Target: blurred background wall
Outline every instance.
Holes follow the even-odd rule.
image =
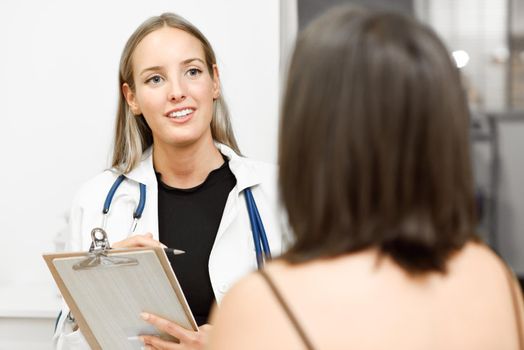
[[[471,142],[477,194],[477,202],[482,215],[478,231],[481,237],[504,257],[518,274],[524,279],[524,66],[524,0],[301,0],[297,0],[298,14],[298,28],[302,29],[312,19],[329,7],[344,3],[351,3],[396,11],[414,16],[434,29],[443,40],[460,70],[471,111]]]

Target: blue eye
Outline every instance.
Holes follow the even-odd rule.
[[[195,77],[199,76],[202,72],[203,71],[197,68],[191,68],[185,73],[190,77]]]
[[[162,77],[158,75],[155,75],[146,80],[146,83],[153,83],[151,84],[156,85],[162,82],[163,78]]]

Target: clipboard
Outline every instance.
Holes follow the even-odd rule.
[[[186,329],[198,331],[197,325],[164,250],[160,247],[148,248],[110,249],[105,231],[96,227],[91,233],[93,241],[89,252],[52,253],[43,255],[49,269],[63,297],[70,309],[82,333],[92,349],[141,349],[143,345],[138,338],[139,335],[156,335],[167,340],[176,341],[174,337],[160,331],[140,318],[140,313],[144,311],[155,314],[175,322]]]

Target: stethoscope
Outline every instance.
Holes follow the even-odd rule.
[[[256,254],[256,258],[258,269],[260,269],[264,266],[264,262],[271,260],[271,254],[265,230],[250,187],[243,190],[248,211],[252,233]],[[104,202],[102,213],[103,214],[102,229],[106,229],[108,215],[113,198],[118,188],[126,178],[124,175],[119,175],[111,187]],[[133,221],[130,232],[133,233],[136,228],[138,221],[141,217],[145,207],[146,197],[146,185],[139,182],[139,187],[140,193],[139,202],[133,214]],[[62,314],[61,310],[55,323],[55,332],[58,325],[58,322]],[[67,318],[68,320],[72,321],[71,313],[68,313]]]
[[[251,228],[256,255],[256,258],[258,269],[260,269],[264,266],[264,262],[271,260],[271,253],[266,233],[256,204],[250,187],[243,190],[250,221]],[[102,229],[106,229],[108,215],[113,198],[118,188],[126,178],[125,175],[119,175],[111,187],[104,202],[102,213],[103,214]],[[133,220],[130,233],[133,233],[136,228],[138,221],[141,217],[145,207],[146,197],[146,185],[139,182],[139,187],[140,193],[139,202],[133,214]]]

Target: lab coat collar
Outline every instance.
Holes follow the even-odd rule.
[[[153,147],[151,146],[143,152],[142,159],[140,163],[133,169],[125,175],[128,178],[139,183],[145,184],[146,186],[149,185],[156,184],[156,176],[154,171],[152,151]]]
[[[238,155],[234,150],[227,146],[223,144],[219,143],[215,143],[220,152],[229,159],[229,166],[232,172],[236,176],[237,184],[236,188],[239,193],[245,189],[259,184],[262,182],[261,174],[258,173],[249,159]]]
[[[239,193],[245,189],[260,184],[262,181],[261,175],[257,172],[251,163],[247,158],[240,156],[231,148],[221,143],[215,142],[215,144],[221,153],[229,159],[229,166],[237,181],[236,189]],[[153,156],[152,147],[150,147],[143,152],[142,161],[132,170],[126,174],[126,177],[134,181],[148,185],[156,185],[156,178],[153,166]]]

